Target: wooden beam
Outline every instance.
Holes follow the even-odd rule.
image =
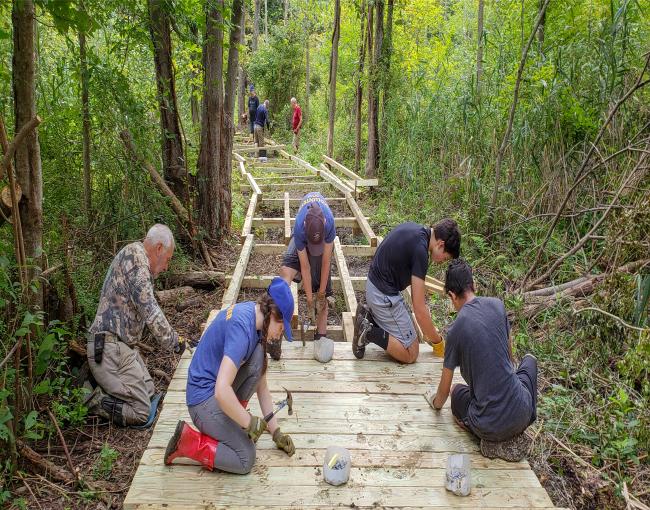
[[[343,165],[335,160],[323,154],[324,161],[341,172],[345,175],[353,180],[360,180],[363,178],[357,174],[353,172]]]
[[[289,193],[285,191],[284,196],[284,239],[285,245],[288,245],[291,237],[291,223],[290,208]]]
[[[345,256],[364,257],[373,257],[377,248],[366,245],[343,245],[342,243],[341,247]],[[285,253],[286,249],[286,244],[256,243],[254,248],[255,253],[272,255]]]
[[[247,275],[242,278],[240,288],[259,289],[264,289],[268,287],[275,276],[273,275]],[[365,291],[367,276],[351,276],[350,279],[352,286],[355,291]],[[342,290],[341,279],[337,276],[332,276],[332,288],[335,290]],[[227,284],[232,281],[233,276],[229,275],[225,275],[225,283]]]
[[[243,176],[246,176],[247,172],[245,166],[243,162],[239,162],[238,165],[240,170],[240,174]]]
[[[256,153],[260,150],[265,150],[269,151],[273,150],[278,151],[285,148],[285,145],[271,145],[263,147],[246,147],[237,149],[236,153]]]
[[[245,163],[246,161],[246,159],[235,151],[232,152],[233,159],[234,159],[240,163]]]
[[[250,173],[246,173],[246,176],[249,183],[250,187],[255,193],[260,194],[262,193],[262,191],[258,185],[254,177]]]
[[[344,254],[342,250],[340,241],[337,235],[334,240],[334,254],[343,291],[345,301],[349,312],[356,315],[357,303],[355,292],[351,281]]]
[[[239,258],[227,289],[222,298],[222,309],[235,303],[237,299],[252,250],[254,242],[254,235],[248,234],[242,248]],[[225,281],[229,281],[227,277]]]
[[[346,342],[352,342],[354,333],[354,317],[355,315],[350,312],[342,312],[343,331],[343,335]]]
[[[341,182],[346,186],[352,190],[351,193],[353,193],[356,198],[358,196],[358,192],[354,183],[357,182],[341,178]],[[319,168],[324,172],[330,174],[334,177],[334,174],[330,172],[330,171],[324,163],[320,163]]]
[[[263,225],[271,227],[283,227],[285,224],[285,217],[253,217],[253,226],[258,226]],[[337,227],[358,227],[358,219],[355,217],[335,217],[334,220]],[[295,217],[290,217],[290,224],[295,225]]]
[[[275,204],[282,206],[284,202],[284,198],[278,198],[266,197],[262,199],[262,203]],[[326,201],[329,203],[339,203],[346,202],[346,199],[343,197],[325,197]],[[303,198],[290,198],[290,203],[294,204],[298,203],[302,203]]]
[[[242,230],[241,238],[241,242],[245,242],[247,237],[251,232],[253,223],[253,219],[257,205],[261,195],[257,193],[253,192],[250,199],[249,206],[247,211],[246,216]]]
[[[346,199],[349,206],[356,218],[361,229],[368,240],[371,246],[378,246],[378,241],[377,237],[372,229],[369,224],[366,218],[363,214],[354,197],[350,194],[346,194]]]
[[[287,174],[293,174],[303,170],[293,165],[284,167],[270,166],[262,166],[258,164],[251,164],[251,171],[256,172],[266,175],[267,174],[280,174],[280,176]],[[308,175],[313,175],[311,174],[305,174]]]
[[[320,170],[320,174],[325,180],[329,182],[344,195],[347,193],[355,193],[355,190],[343,183],[340,179],[330,172],[325,170]]]
[[[282,180],[296,179],[309,181],[318,179],[318,177],[312,174],[290,175],[286,175],[282,175],[268,176],[259,177],[261,176],[256,176],[255,178],[258,184],[263,185],[267,182]]]
[[[332,188],[331,183],[323,181],[318,181],[314,182],[268,183],[261,185],[261,190],[270,192],[275,191],[280,191],[282,192],[286,190],[293,191],[303,191],[307,192],[312,191],[320,191],[328,194]],[[240,191],[245,192],[250,190],[251,186],[247,184],[240,184]]]

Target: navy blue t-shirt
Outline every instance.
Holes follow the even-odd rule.
[[[296,248],[299,251],[305,249],[307,245],[307,238],[304,225],[309,205],[313,203],[318,203],[322,210],[325,220],[324,242],[328,243],[332,243],[336,236],[336,229],[333,214],[327,203],[325,198],[318,192],[309,192],[303,198],[298,213],[296,217],[293,235]]]
[[[268,117],[268,111],[264,104],[262,104],[257,108],[255,120],[255,124],[260,125],[258,126],[264,127],[268,122],[267,115]]]
[[[248,105],[249,117],[254,120],[255,120],[256,112],[259,105],[259,100],[258,96],[249,96],[248,101]]]
[[[477,431],[481,437],[489,440],[500,441],[513,436],[528,426],[533,412],[531,395],[521,383],[510,360],[508,343],[510,327],[503,301],[496,298],[488,297],[477,297],[463,305],[447,334],[443,367],[453,370],[459,365],[461,374],[469,386],[471,399],[468,411],[468,419],[473,430]]]
[[[247,361],[253,353],[260,339],[256,326],[255,302],[244,302],[233,305],[219,313],[205,331],[194,353],[189,369],[186,391],[186,402],[188,406],[197,405],[214,396],[217,376],[223,357],[228,356],[238,368]]]

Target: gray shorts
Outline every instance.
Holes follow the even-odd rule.
[[[302,279],[300,263],[293,236],[292,236],[283,258],[282,265],[298,271],[294,280],[295,282],[299,283]],[[313,256],[307,251],[311,271],[312,285],[312,292],[317,293],[320,288],[320,284],[322,261],[322,256]],[[326,296],[332,296],[331,265],[330,267],[326,289]]]
[[[413,322],[410,309],[404,300],[401,294],[391,296],[383,293],[368,279],[366,285],[366,303],[372,313],[373,317],[375,323],[399,341],[405,348],[409,348],[415,340],[417,342],[417,334],[414,322]]]

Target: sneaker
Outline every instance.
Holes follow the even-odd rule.
[[[511,462],[517,462],[522,460],[526,455],[530,447],[530,441],[527,434],[523,433],[501,442],[492,441],[481,439],[480,444],[480,450],[483,456],[493,459],[498,458]]]
[[[355,356],[359,359],[363,358],[365,354],[365,348],[368,343],[367,336],[372,327],[372,325],[367,318],[368,312],[368,307],[364,304],[358,304],[357,311],[354,320],[354,332],[352,344],[352,350]]]

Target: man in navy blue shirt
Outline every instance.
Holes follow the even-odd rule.
[[[334,217],[324,197],[319,192],[311,192],[304,196],[296,218],[293,234],[283,259],[280,275],[287,283],[302,280],[307,302],[307,308],[311,322],[316,324],[317,328],[314,341],[326,335],[328,307],[327,297],[332,295],[331,278],[331,259],[336,231]],[[314,304],[314,293],[316,293],[316,301]]]
[[[254,126],[254,136],[256,144],[259,148],[265,147],[264,132],[265,127],[269,127],[268,111],[269,101],[268,99],[257,108]],[[266,151],[259,150],[259,158],[266,157]]]
[[[259,99],[254,89],[253,85],[250,85],[250,94],[248,100],[248,117],[250,133],[252,138],[254,138],[254,126],[256,118],[257,109],[259,106]]]

